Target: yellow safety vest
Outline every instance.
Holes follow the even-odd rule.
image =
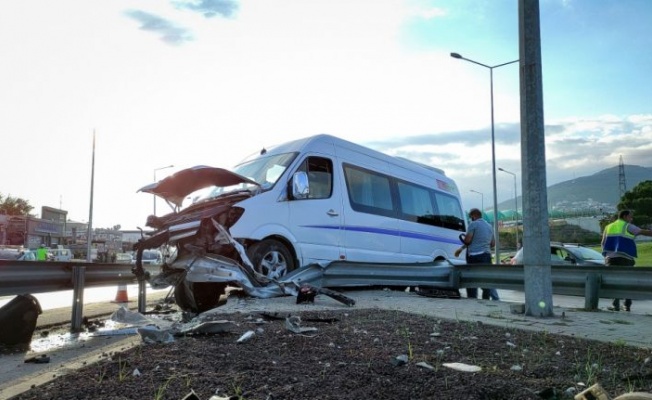
[[[605,227],[605,240],[603,246],[603,255],[614,252],[623,254],[631,258],[637,258],[637,252],[635,240],[635,235],[631,234],[627,229],[629,223],[621,219],[619,219]]]

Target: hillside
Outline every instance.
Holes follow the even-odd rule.
[[[579,177],[566,181],[558,183],[548,187],[548,204],[555,205],[562,202],[586,202],[590,199],[596,203],[606,203],[614,206],[618,203],[620,198],[619,177],[619,167],[615,166],[598,172],[588,176]],[[625,165],[626,190],[630,190],[642,181],[648,180],[652,180],[652,168],[633,165]],[[513,198],[499,204],[499,210],[511,210],[514,206]],[[522,200],[519,195],[518,204],[522,208]]]

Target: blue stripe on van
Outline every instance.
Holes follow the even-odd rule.
[[[377,228],[373,227],[357,226],[322,225],[308,225],[302,227],[311,228],[352,231],[359,232],[363,232],[401,237],[405,237],[415,239],[448,243],[454,244],[458,244],[460,243],[458,238],[449,238],[421,233],[415,232],[409,232],[390,229]]]

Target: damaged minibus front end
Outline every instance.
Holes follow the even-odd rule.
[[[173,286],[175,301],[181,309],[188,312],[199,313],[217,306],[228,285],[240,286],[247,294],[263,298],[296,293],[295,285],[285,285],[256,271],[244,246],[230,236],[229,229],[245,212],[236,204],[259,193],[266,189],[255,181],[225,169],[202,166],[198,166],[177,172],[161,181],[144,187],[139,190],[162,198],[173,208],[173,212],[160,217],[152,215],[147,218],[147,226],[155,230],[149,235],[144,237],[133,247],[136,252],[136,265],[133,271],[139,279],[148,281],[152,288],[159,289]],[[143,268],[142,254],[147,249],[159,249],[164,257],[159,274],[150,277]],[[181,209],[183,201],[191,194],[203,189],[212,189],[211,193],[197,199],[189,206]]]

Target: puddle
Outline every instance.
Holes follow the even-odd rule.
[[[35,332],[34,336],[29,347],[30,351],[37,353],[51,352],[58,349],[74,347],[81,347],[87,342],[99,336],[106,336],[133,335],[137,334],[136,328],[125,324],[109,320],[100,321],[104,326],[96,328],[93,332],[86,331],[75,333],[58,330],[59,331],[52,331]]]
[[[95,339],[120,336],[129,336],[138,335],[138,326],[115,321],[107,318],[90,321],[85,326],[91,329],[77,333],[73,333],[61,328],[55,330],[45,331],[36,331],[29,346],[28,351],[36,353],[50,352],[66,348],[83,347],[85,343]],[[172,322],[180,319],[180,312],[179,315],[168,314],[166,315],[147,315],[148,319],[155,324],[159,321],[163,324],[168,325]]]

